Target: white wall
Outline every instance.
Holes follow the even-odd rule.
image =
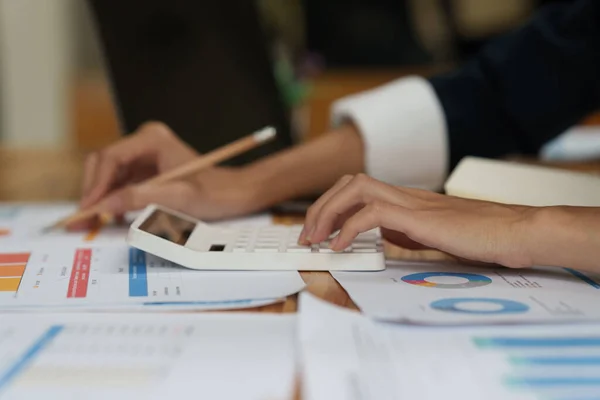
[[[17,147],[57,147],[67,145],[69,138],[69,95],[72,72],[71,63],[72,36],[70,26],[71,0],[0,0],[0,92],[2,109],[1,128],[2,145]]]

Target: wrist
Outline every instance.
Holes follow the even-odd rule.
[[[241,168],[240,172],[243,176],[243,180],[247,186],[249,195],[248,202],[255,208],[266,208],[287,200],[319,194],[328,189],[342,176],[346,174],[355,174],[363,171],[363,146],[361,138],[354,125],[348,123],[318,138],[303,144],[272,155]]]
[[[573,224],[572,217],[565,207],[557,206],[550,207],[534,207],[530,208],[529,217],[527,218],[524,239],[524,248],[527,249],[527,255],[532,266],[540,266],[563,267],[569,262],[565,258],[569,253],[568,249],[563,248],[565,243],[573,243],[577,238],[577,231]]]
[[[268,187],[269,178],[259,166],[252,164],[242,167],[236,168],[237,180],[240,190],[241,202],[244,214],[262,211],[272,205],[267,196],[268,193],[265,188]]]

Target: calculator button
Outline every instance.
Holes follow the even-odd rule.
[[[374,248],[359,248],[361,249],[354,248],[353,253],[374,253],[378,251]]]
[[[353,243],[365,245],[366,244],[374,245],[376,244],[375,239],[365,239],[357,238],[353,240]]]
[[[311,248],[309,247],[288,247],[286,250],[287,252],[292,253],[309,253],[311,252]]]
[[[277,242],[281,240],[281,237],[278,235],[270,236],[266,235],[263,235],[259,236],[255,239],[259,242],[263,242],[277,241]]]
[[[256,248],[255,247],[254,252],[259,253],[272,253],[277,252],[280,250],[277,248],[270,247],[272,248],[263,247],[265,248]]]
[[[333,250],[328,248],[320,248],[319,251],[319,253],[325,254],[332,253],[337,253]]]
[[[265,229],[261,230],[259,234],[260,236],[267,235],[273,236],[274,235],[280,236],[281,234],[285,233],[286,230],[284,229],[278,228],[280,229],[274,228],[268,228],[270,229]]]
[[[273,240],[277,241],[281,240],[281,237],[278,235],[271,236],[267,235],[261,235],[256,238],[257,241],[273,241]]]
[[[357,235],[358,240],[359,239],[368,240],[375,240],[377,239],[377,235],[372,233],[361,233]]]
[[[375,248],[376,246],[376,244],[372,242],[367,243],[361,242],[354,242],[351,246],[355,249],[362,249]]]
[[[275,242],[273,243],[256,243],[255,246],[257,248],[277,248],[279,247],[279,243]]]
[[[275,240],[259,240],[261,241],[256,241],[256,245],[259,246],[265,246],[267,247],[278,246],[280,242]]]

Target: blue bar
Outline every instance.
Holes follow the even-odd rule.
[[[148,292],[147,274],[146,265],[146,257],[145,252],[134,248],[130,248],[129,255],[129,297],[148,297]]]
[[[574,357],[512,357],[509,359],[512,364],[521,365],[552,366],[600,366],[600,357],[588,356]]]
[[[16,207],[9,206],[7,207],[0,207],[0,219],[10,219],[14,218],[17,214],[20,208]]]
[[[244,299],[234,300],[212,301],[173,301],[151,302],[146,302],[142,304],[145,306],[181,306],[202,305],[206,306],[211,305],[211,306],[228,305],[238,305],[242,304],[247,305],[257,302],[270,301],[276,301],[278,298],[261,298],[257,299]]]
[[[598,386],[600,389],[600,377],[510,377],[505,380],[506,384],[510,386],[525,387],[535,387],[539,388],[558,387],[594,387]]]
[[[22,356],[21,358],[0,376],[0,390],[4,387],[21,372],[24,371],[33,360],[64,328],[63,326],[51,326]]]
[[[596,289],[600,289],[600,284],[599,284],[592,279],[586,275],[576,270],[568,268],[564,268],[566,271],[577,277]]]
[[[592,397],[574,397],[560,398],[556,398],[552,400],[600,400],[600,396],[596,396]]]
[[[600,396],[596,396],[592,397],[575,397],[561,398],[557,398],[553,400],[600,400]]]
[[[549,347],[595,347],[600,346],[600,336],[598,337],[513,337],[502,337],[480,338],[474,338],[474,343],[481,348],[515,348],[532,347],[536,348]]]

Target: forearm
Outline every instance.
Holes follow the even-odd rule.
[[[244,172],[252,184],[252,208],[257,209],[268,207],[283,201],[309,195],[318,194],[328,189],[340,177],[346,174],[356,174],[364,171],[364,144],[354,125],[348,124],[319,138],[258,161],[247,167]]]
[[[550,266],[570,268],[585,271],[600,273],[600,222],[600,207],[572,207],[562,206],[541,208],[535,212],[530,225],[531,229],[526,236],[526,246],[531,250],[530,257],[533,265]]]

